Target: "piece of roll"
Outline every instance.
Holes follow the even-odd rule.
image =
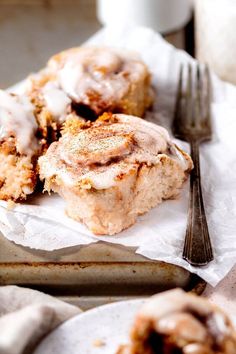
[[[185,292],[178,289],[159,294],[154,296],[147,301],[140,310],[137,315],[130,336],[130,344],[121,346],[117,354],[236,354],[236,334],[232,324],[224,312],[204,298],[199,297]]]
[[[135,223],[137,216],[143,214],[166,199],[177,197],[188,173],[193,167],[191,158],[172,143],[167,131],[161,127],[136,117],[127,115],[106,113],[95,122],[80,123],[77,119],[68,120],[65,126],[62,137],[56,142],[52,143],[46,154],[39,159],[40,178],[45,181],[45,189],[59,193],[66,201],[66,211],[69,216],[85,224],[95,234],[107,234],[111,235],[119,232]]]
[[[101,114],[106,111],[136,115],[141,117],[152,102],[152,95],[150,87],[150,74],[146,65],[137,56],[127,51],[123,51],[106,47],[80,47],[64,51],[54,56],[50,59],[46,68],[37,74],[30,77],[28,81],[28,86],[27,91],[33,102],[36,107],[37,116],[40,126],[43,128],[46,135],[59,129],[69,113],[76,113],[81,119],[90,120],[94,120]]]
[[[34,113],[34,108],[27,96],[19,96],[7,93],[7,92],[0,90],[0,199],[17,201],[25,199],[27,195],[31,194],[34,190],[37,179],[37,158],[42,150],[43,146],[43,142],[39,140],[37,136],[38,130],[38,125]]]
[[[26,94],[30,99],[35,108],[35,114],[40,130],[41,134],[48,144],[58,139],[60,135],[60,130],[67,117],[73,116],[75,114],[72,110],[72,101],[68,95],[62,90],[55,76],[51,71],[46,68],[40,72],[29,77],[26,84]],[[77,116],[78,120],[80,118]],[[84,120],[81,118],[82,122]]]

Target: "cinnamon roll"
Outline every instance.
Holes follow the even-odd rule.
[[[130,344],[121,346],[117,354],[197,354],[236,354],[236,333],[229,319],[224,312],[217,307],[210,303],[207,299],[198,297],[194,295],[186,293],[179,289],[162,293],[154,296],[143,305],[136,317],[130,336]]]
[[[66,50],[56,55],[50,59],[46,68],[29,79],[28,92],[37,109],[37,115],[40,125],[44,130],[47,136],[48,129],[54,131],[60,129],[61,125],[65,120],[68,113],[74,113],[82,119],[89,120],[94,120],[101,114],[106,111],[136,115],[141,117],[152,102],[152,98],[150,86],[150,74],[146,66],[140,59],[126,51],[122,52],[111,48],[83,47]]]
[[[182,185],[193,165],[190,157],[171,142],[167,131],[161,127],[133,116],[106,113],[95,122],[82,123],[75,119],[67,120],[62,135],[58,142],[52,143],[46,154],[39,158],[40,178],[45,181],[45,190],[58,192],[66,201],[66,211],[69,216],[86,224],[89,229],[96,234],[115,234],[132,225],[136,220],[138,215],[145,213],[165,199],[174,198],[178,195]]]
[[[38,127],[36,119],[34,115],[34,107],[27,96],[19,96],[10,94],[4,91],[0,90],[0,199],[7,200],[11,199],[15,201],[25,199],[27,195],[31,194],[34,190],[37,179],[36,165],[38,156],[42,150],[43,144],[37,137]]]

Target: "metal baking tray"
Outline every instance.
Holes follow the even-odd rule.
[[[0,285],[13,284],[35,288],[60,297],[85,309],[104,303],[133,297],[148,296],[157,292],[178,286],[187,290],[192,290],[200,294],[205,286],[205,282],[195,275],[182,268],[161,262],[155,262],[135,254],[135,250],[108,244],[100,243],[81,248],[75,247],[52,252],[36,251],[16,245],[0,235]],[[1,29],[9,40],[5,42],[6,46],[10,43],[10,50],[3,50],[0,60],[2,63],[1,86],[6,87],[28,74],[28,72],[38,70],[52,54],[70,46],[78,45],[100,28],[95,16],[95,0],[90,2],[78,1],[66,5],[66,10],[55,2],[49,1],[21,1],[16,0],[10,4],[0,1],[0,10],[3,18],[7,18],[12,25]],[[32,30],[27,42],[22,34],[22,24],[27,23]],[[14,65],[18,52],[19,45],[23,54],[19,65]],[[38,41],[39,35],[50,38],[49,45],[45,42]],[[171,42],[179,45],[178,32],[177,37],[172,35]],[[58,36],[58,23],[63,30],[63,35]],[[12,38],[13,31],[22,35]],[[41,27],[41,21],[50,25]],[[5,62],[12,64],[6,67]],[[18,43],[15,47],[14,40]],[[53,11],[49,10],[53,5]]]
[[[176,287],[180,287],[188,291],[194,291],[199,294],[203,291],[206,284],[201,278],[180,267],[162,262],[149,260],[142,256],[135,254],[134,249],[100,242],[96,244],[80,247],[73,247],[51,252],[32,250],[15,244],[7,240],[1,234],[0,239],[0,285],[7,285],[12,284],[34,288],[59,297],[71,303],[75,303],[83,309],[87,309],[105,303],[129,298],[149,296],[155,293]]]

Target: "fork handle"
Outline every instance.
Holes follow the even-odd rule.
[[[199,150],[199,143],[196,141],[191,141],[191,156],[194,164],[194,168],[191,172],[190,177],[190,199],[188,215],[188,221],[186,233],[183,253],[183,257],[186,261],[192,265],[197,266],[202,266],[208,264],[213,258],[213,253],[209,235],[208,227],[205,213],[201,187],[200,167]]]

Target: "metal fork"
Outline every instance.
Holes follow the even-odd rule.
[[[195,67],[188,63],[187,70],[187,85],[184,89],[184,66],[181,64],[180,72],[175,110],[175,114],[173,122],[173,132],[176,138],[189,142],[191,147],[191,154],[194,165],[194,169],[190,173],[190,197],[187,228],[186,233],[184,247],[182,257],[190,264],[196,266],[202,266],[207,264],[214,259],[203,202],[201,187],[199,151],[199,144],[203,141],[210,140],[212,133],[210,111],[210,79],[208,66],[202,72],[198,63]]]

